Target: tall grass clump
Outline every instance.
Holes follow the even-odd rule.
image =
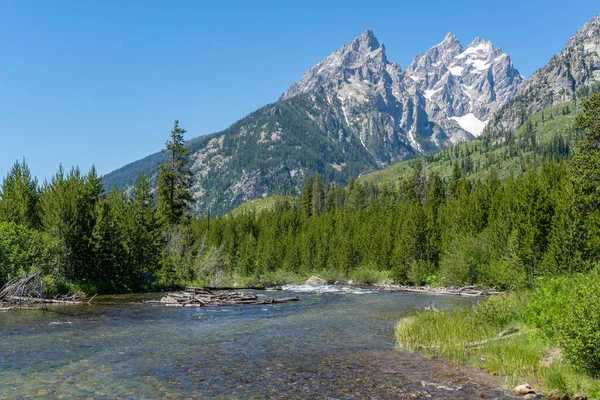
[[[560,277],[539,281],[535,289],[512,294],[484,299],[472,307],[440,311],[420,311],[399,321],[396,328],[396,335],[399,348],[411,351],[419,351],[429,356],[443,356],[454,362],[483,369],[494,374],[504,376],[509,389],[526,381],[555,398],[600,398],[600,332],[600,276],[596,272],[568,277]]]

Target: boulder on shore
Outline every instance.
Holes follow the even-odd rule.
[[[518,386],[513,389],[513,393],[524,396],[525,395],[531,394],[535,394],[535,390],[528,384],[524,384]]]
[[[312,276],[304,283],[307,285],[316,286],[320,286],[328,284],[327,283],[327,281],[317,276]]]

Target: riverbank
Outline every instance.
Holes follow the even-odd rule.
[[[396,327],[396,336],[399,348],[435,357],[444,357],[457,364],[474,367],[505,378],[505,388],[511,389],[526,382],[551,399],[567,399],[600,398],[600,383],[596,349],[600,341],[598,330],[600,323],[600,305],[597,301],[598,273],[568,278],[558,278],[542,282],[533,290],[488,298],[473,307],[444,311],[436,310],[422,311],[400,320]]]

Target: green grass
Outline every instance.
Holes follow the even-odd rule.
[[[526,316],[531,314],[529,309],[537,294],[525,293],[499,297],[486,300],[471,308],[460,308],[449,311],[422,311],[401,320],[396,327],[396,336],[399,349],[419,351],[429,356],[447,358],[453,362],[478,368],[506,378],[506,388],[511,389],[519,384],[530,383],[536,390],[559,398],[564,395],[572,397],[583,394],[591,398],[600,398],[600,380],[595,379],[577,370],[559,357],[552,359],[547,356],[558,348],[555,339],[545,334],[543,330],[528,321]],[[498,340],[493,340],[478,346],[473,346],[473,342],[496,338],[502,331],[518,329],[518,334]]]

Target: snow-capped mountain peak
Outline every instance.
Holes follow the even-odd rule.
[[[426,110],[433,119],[450,121],[453,126],[468,132],[475,137],[480,135],[491,114],[515,95],[518,87],[523,79],[517,70],[513,68],[511,58],[490,42],[477,37],[464,49],[455,36],[449,33],[442,42],[434,46],[426,54],[417,56],[407,69],[407,74],[412,78],[427,100]]]
[[[465,49],[454,34],[449,32],[442,41],[433,46],[426,52],[417,56],[404,72],[398,64],[389,62],[386,57],[384,45],[379,42],[371,30],[366,30],[348,44],[340,48],[312,67],[282,95],[280,99],[287,100],[299,94],[318,91],[323,94],[332,107],[339,107],[340,116],[349,129],[359,138],[363,147],[368,148],[374,128],[368,126],[377,121],[385,121],[386,130],[397,134],[384,138],[372,139],[378,142],[394,142],[407,140],[407,145],[418,153],[432,147],[469,139],[480,135],[491,113],[510,99],[515,93],[522,79],[518,72],[513,68],[509,57],[491,43],[481,38],[475,38]]]

